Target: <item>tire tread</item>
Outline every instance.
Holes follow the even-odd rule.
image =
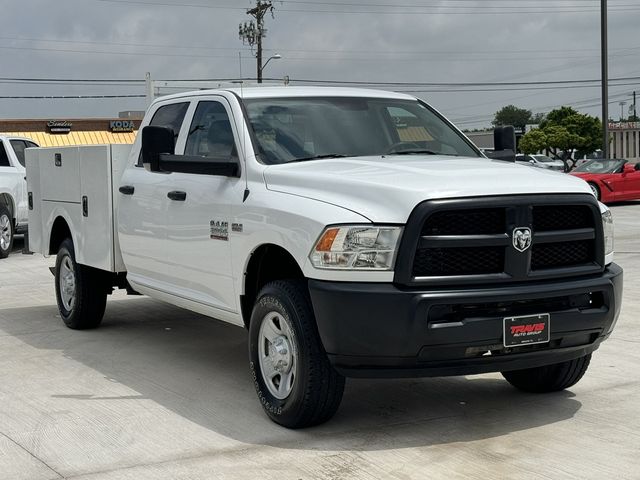
[[[58,252],[58,258],[56,262],[56,297],[60,314],[67,327],[78,330],[97,328],[101,323],[106,307],[106,301],[107,293],[105,288],[104,275],[102,271],[83,265],[77,264],[75,260],[75,253],[73,243],[68,237],[62,243]],[[61,253],[64,248],[72,258],[76,277],[76,296],[73,310],[69,313],[65,309],[60,298],[58,271]]]
[[[306,282],[295,280],[278,280],[268,284],[263,288],[258,296],[258,300],[267,295],[284,298],[290,304],[299,320],[298,325],[301,330],[301,337],[298,341],[299,350],[303,345],[308,349],[306,357],[308,367],[303,396],[300,400],[297,412],[290,416],[283,418],[267,410],[266,412],[273,421],[289,428],[306,428],[324,423],[334,415],[340,404],[344,390],[345,378],[333,369],[322,346],[317,329]]]

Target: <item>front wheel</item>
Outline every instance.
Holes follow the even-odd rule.
[[[519,389],[527,392],[538,393],[543,393],[559,391],[566,389],[576,384],[583,376],[587,370],[590,363],[591,354],[569,361],[546,366],[514,371],[502,372],[503,376],[510,384]]]
[[[56,298],[60,314],[67,327],[78,330],[95,328],[99,326],[102,320],[106,306],[107,291],[103,273],[98,270],[76,263],[73,243],[69,238],[62,242],[57,255],[55,273]]]
[[[7,258],[11,251],[13,243],[14,231],[12,217],[8,209],[5,205],[0,205],[0,259]]]
[[[589,182],[589,185],[593,193],[597,200],[601,201],[601,193],[599,188],[596,184]]]
[[[257,393],[264,410],[273,421],[288,428],[302,428],[320,424],[330,419],[338,409],[344,391],[345,379],[332,368],[320,340],[308,292],[304,282],[294,281],[276,281],[266,285],[259,294],[253,310],[249,332],[250,367]]]

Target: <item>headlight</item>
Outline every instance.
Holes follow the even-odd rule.
[[[342,226],[326,228],[314,247],[309,257],[314,267],[321,269],[358,270],[370,270],[387,271],[393,269],[396,255],[397,245],[402,231],[401,227],[373,226]]]
[[[613,261],[614,245],[614,232],[613,217],[611,211],[607,209],[602,212],[602,217],[604,234],[605,246],[605,264],[609,264]]]

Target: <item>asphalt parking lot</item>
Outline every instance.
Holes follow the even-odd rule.
[[[336,417],[326,425],[302,431],[288,431],[270,422],[261,410],[247,367],[246,332],[240,329],[142,297],[127,297],[119,293],[110,299],[102,328],[94,331],[72,331],[63,326],[55,304],[53,278],[48,270],[54,259],[20,254],[22,240],[16,242],[12,256],[0,262],[0,479],[264,479],[474,479],[478,478],[525,479],[640,479],[640,329],[640,201],[612,207],[616,224],[616,261],[626,269],[623,311],[613,336],[594,355],[591,366],[583,380],[568,391],[547,395],[524,394],[513,389],[499,374],[464,377],[406,380],[349,380],[342,405]]]

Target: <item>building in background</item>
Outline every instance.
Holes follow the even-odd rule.
[[[615,123],[611,122],[609,125],[610,137],[611,135],[610,156],[613,158],[626,159],[632,161],[640,161],[640,122],[621,122]]]
[[[139,112],[121,112],[125,114],[132,113],[131,117],[108,119],[34,119],[0,120],[0,135],[25,137],[31,139],[42,147],[48,147],[78,145],[114,144],[129,144],[133,143],[141,121],[139,116],[133,116]]]

